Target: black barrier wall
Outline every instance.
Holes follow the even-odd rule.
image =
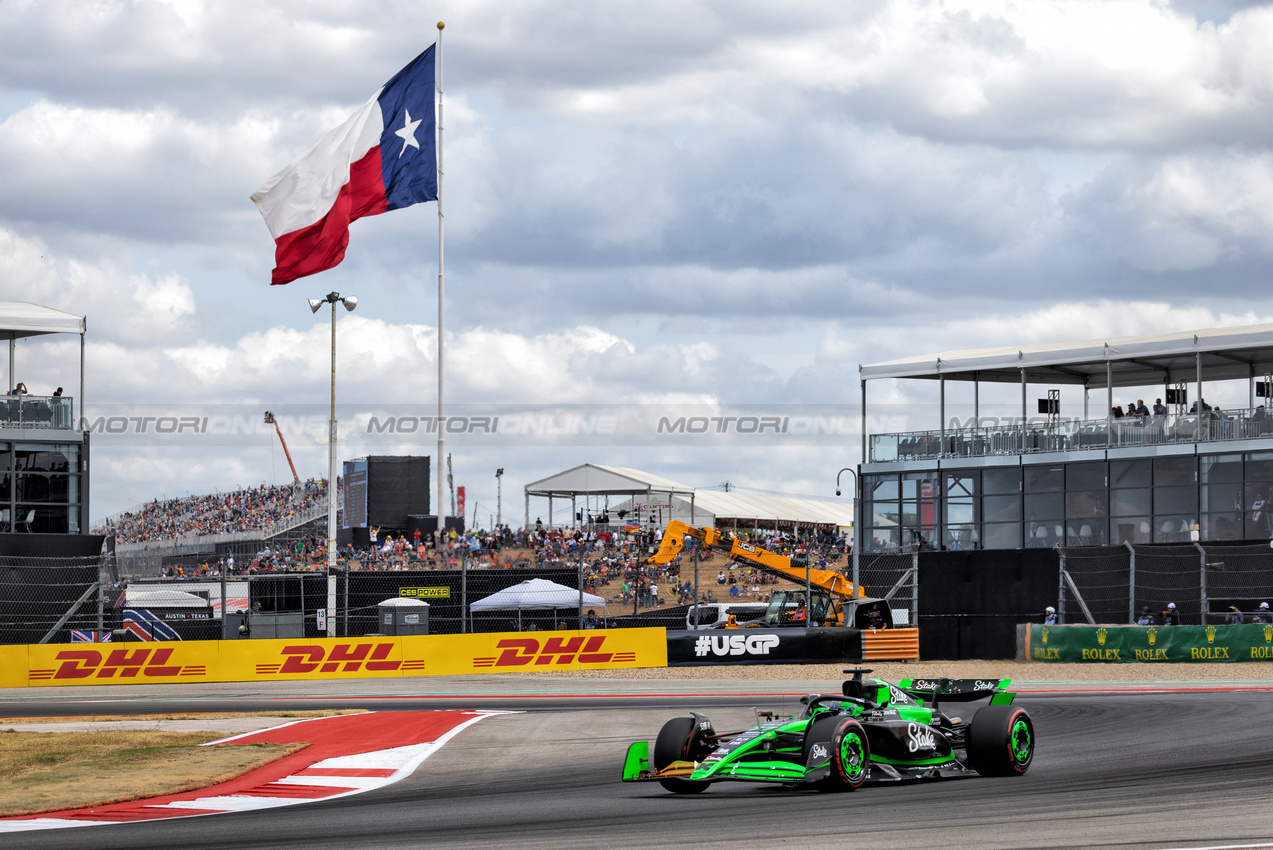
[[[926,660],[987,659],[1013,658],[1016,654],[1016,624],[1035,621],[1046,606],[1056,604],[1060,560],[1054,550],[987,550],[955,552],[921,552],[919,558],[919,601],[920,657]]]

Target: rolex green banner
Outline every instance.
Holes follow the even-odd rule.
[[[1273,624],[1246,624],[1248,625],[1153,627],[1129,626],[1051,626],[1031,625],[1026,632],[1026,657],[1035,661],[1071,662],[1137,662],[1262,661],[1273,660]]]

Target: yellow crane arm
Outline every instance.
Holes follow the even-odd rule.
[[[768,572],[799,583],[806,582],[806,566],[793,564],[791,559],[750,543],[739,540],[731,535],[709,527],[692,527],[674,520],[669,523],[658,549],[647,561],[661,566],[670,562],[682,551],[686,537],[700,540],[705,547],[724,552],[733,560],[746,561]],[[850,598],[865,598],[864,591],[835,571],[814,568],[807,571],[809,584],[841,597]]]

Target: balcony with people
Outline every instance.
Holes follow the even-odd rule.
[[[1116,411],[1114,416],[1098,419],[1040,417],[1034,420],[983,418],[977,427],[870,435],[868,453],[869,463],[957,458],[967,458],[1160,446],[1164,445],[1251,440],[1273,436],[1273,421],[1262,404],[1252,409],[1222,409],[1205,406],[1201,416],[1196,412],[1129,415]]]

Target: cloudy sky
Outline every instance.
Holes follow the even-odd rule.
[[[140,410],[227,411],[255,419],[268,407],[322,418],[327,395],[329,317],[311,315],[304,300],[334,290],[359,297],[359,310],[339,318],[342,456],[393,451],[435,455],[432,437],[373,438],[358,431],[377,410],[428,416],[436,402],[436,207],[430,203],[355,223],[346,261],[331,272],[270,288],[273,243],[248,195],[320,138],[445,29],[446,398],[472,413],[567,405],[577,412],[682,404],[685,410],[827,408],[856,416],[857,365],[942,350],[1273,321],[1273,5],[1218,1],[896,2],[702,0],[454,2],[0,2],[0,299],[31,301],[88,317],[87,415]],[[504,519],[520,519],[522,485],[586,461],[640,467],[694,485],[831,496],[836,470],[860,460],[858,436],[751,444],[536,436],[452,441],[455,475],[484,524],[495,506],[494,468],[504,467]],[[93,445],[92,515],[97,518],[154,497],[290,479],[276,439],[264,430],[231,439],[97,438]],[[78,348],[70,339],[19,343],[16,373],[38,395],[78,381]],[[937,427],[932,387],[880,387],[872,396],[910,412],[907,428]],[[302,477],[326,472],[322,429],[300,427],[290,438]]]

